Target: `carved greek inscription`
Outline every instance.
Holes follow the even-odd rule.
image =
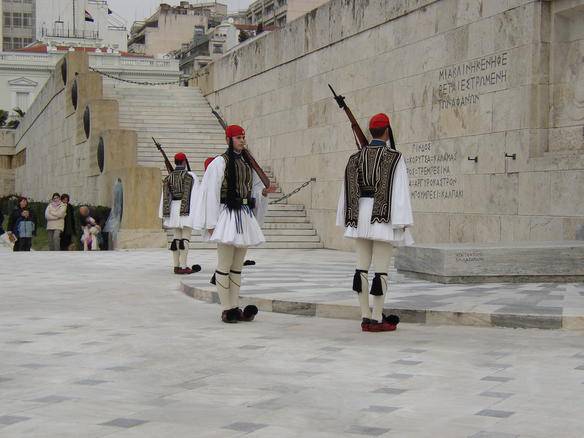
[[[433,150],[433,143],[413,144],[413,155],[406,157],[406,162],[410,185],[410,190],[412,199],[428,200],[453,199],[463,198],[463,191],[457,176],[451,167],[457,162],[457,153],[443,152]]]
[[[479,103],[481,92],[487,90],[499,89],[507,83],[508,53],[504,52],[500,54],[492,55],[450,66],[440,69],[438,73],[438,85],[434,90],[440,110],[461,107]]]
[[[470,263],[483,262],[484,258],[481,251],[462,251],[456,253],[456,262],[466,263]]]

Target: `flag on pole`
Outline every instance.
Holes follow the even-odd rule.
[[[94,20],[90,13],[86,10],[85,13],[85,21],[88,22],[94,22]]]

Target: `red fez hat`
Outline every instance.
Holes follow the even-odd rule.
[[[208,167],[214,159],[216,157],[208,157],[204,162],[204,168],[206,171]]]
[[[230,138],[242,135],[245,135],[245,130],[241,127],[237,125],[229,125],[226,129],[226,136]]]
[[[186,161],[187,158],[185,154],[181,152],[180,152],[176,154],[175,153],[174,160],[175,158],[175,162]]]
[[[381,128],[385,128],[389,126],[390,125],[390,121],[389,117],[385,114],[381,113],[375,115],[370,119],[369,126],[370,129]]]

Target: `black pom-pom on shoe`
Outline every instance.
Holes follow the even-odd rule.
[[[191,270],[192,268],[192,273],[195,273],[201,271],[202,268],[201,267],[199,264],[194,264],[193,266],[192,264]]]
[[[390,324],[398,326],[397,325],[399,324],[400,320],[399,316],[391,314],[387,316],[385,315],[383,315],[383,322],[386,322]]]
[[[243,266],[251,266],[256,265],[256,262],[253,260],[245,260],[243,264]]]
[[[256,315],[258,314],[259,310],[257,306],[253,305],[248,305],[244,308],[243,313],[243,321],[249,322],[253,321]]]

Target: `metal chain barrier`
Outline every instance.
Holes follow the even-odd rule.
[[[106,72],[101,71],[92,67],[88,67],[92,71],[98,73],[109,78],[123,82],[139,85],[151,86],[155,86],[172,85],[179,84],[183,81],[181,79],[167,82],[144,82],[136,81],[115,76]]]
[[[281,202],[289,198],[300,191],[304,188],[308,186],[311,182],[315,182],[317,178],[311,178],[298,187],[288,194],[285,195],[273,201],[269,202],[269,205],[276,204]]]

